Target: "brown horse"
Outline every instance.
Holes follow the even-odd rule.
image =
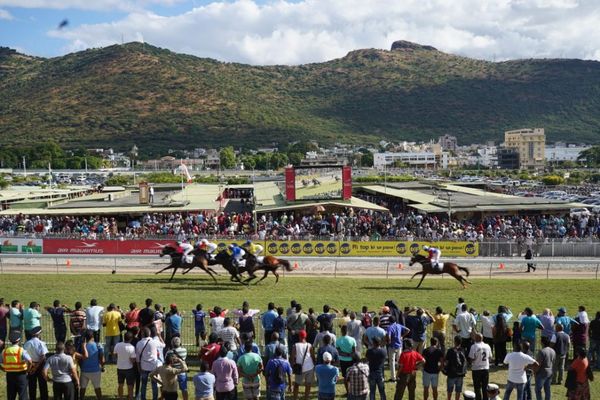
[[[293,270],[289,261],[283,259],[279,259],[273,256],[265,256],[260,264],[255,256],[247,252],[245,256],[246,260],[245,266],[249,275],[245,282],[249,282],[257,278],[255,272],[263,270],[264,272],[263,276],[254,284],[257,284],[266,278],[270,271],[276,278],[276,283],[278,283],[279,277],[277,271],[280,267],[285,268],[288,272]]]
[[[217,273],[209,267],[206,258],[202,254],[198,254],[195,249],[191,254],[193,255],[192,263],[183,263],[181,254],[177,253],[176,249],[173,246],[167,245],[163,247],[159,257],[167,256],[171,256],[171,263],[166,267],[155,273],[158,274],[168,269],[172,269],[172,274],[169,281],[171,281],[178,269],[186,269],[185,274],[195,267],[197,267],[208,273],[214,281],[215,283],[217,282],[215,276]]]
[[[465,283],[471,284],[471,282],[461,275],[460,271],[464,271],[467,277],[469,276],[470,272],[468,268],[462,267],[454,263],[448,262],[443,263],[443,270],[434,269],[429,259],[426,257],[417,253],[413,255],[409,263],[409,267],[418,262],[422,267],[422,271],[417,272],[409,279],[411,280],[418,275],[422,275],[421,279],[416,288],[420,287],[426,275],[431,274],[436,275],[446,273],[450,275],[459,281],[465,290],[466,286]]]

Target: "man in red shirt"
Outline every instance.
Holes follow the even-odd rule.
[[[402,400],[406,388],[408,387],[409,396],[409,400],[415,400],[416,380],[416,372],[419,367],[423,365],[425,361],[421,354],[414,350],[413,349],[413,341],[410,339],[404,339],[403,351],[399,358],[398,367],[398,374],[396,387],[396,391],[394,396],[394,400]]]

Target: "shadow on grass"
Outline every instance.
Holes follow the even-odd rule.
[[[440,288],[422,287],[418,288],[415,286],[376,286],[378,287],[372,286],[362,286],[364,287],[360,287],[360,289],[367,290],[416,290],[421,291],[444,290],[453,290],[449,288]]]
[[[111,284],[125,284],[129,285],[134,284],[165,285],[173,285],[169,288],[163,286],[162,289],[176,289],[184,286],[191,287],[189,286],[200,287],[204,290],[236,290],[240,287],[242,289],[246,287],[236,282],[232,282],[223,280],[216,283],[210,279],[200,279],[176,277],[172,280],[166,277],[162,278],[146,278],[130,280],[118,280],[107,282]]]

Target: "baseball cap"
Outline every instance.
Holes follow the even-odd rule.
[[[37,335],[41,333],[42,331],[42,330],[41,326],[38,326],[33,328],[32,329],[30,332],[32,335]]]
[[[466,400],[476,399],[476,394],[472,391],[468,391],[468,390],[463,392],[463,399]]]
[[[9,341],[12,343],[17,343],[21,338],[21,332],[19,331],[11,331],[9,335]]]
[[[565,307],[561,307],[557,310],[560,312],[566,313],[566,309]]]
[[[491,383],[487,385],[487,391],[497,391],[499,390],[499,386],[496,384]]]
[[[177,307],[176,303],[171,303],[170,306],[171,309],[177,308]]]
[[[300,330],[298,333],[299,338],[302,339],[306,339],[307,335],[307,334],[306,330]]]
[[[331,362],[333,358],[330,352],[324,352],[323,355],[323,361],[326,362]]]

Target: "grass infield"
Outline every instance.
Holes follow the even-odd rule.
[[[455,280],[427,279],[421,289],[415,289],[417,282],[409,282],[405,279],[334,278],[324,277],[285,277],[275,286],[272,276],[260,284],[248,288],[232,283],[221,274],[216,285],[207,276],[196,274],[177,277],[170,283],[165,276],[143,275],[75,275],[25,274],[2,276],[0,280],[0,296],[7,301],[18,299],[27,305],[32,301],[38,301],[43,306],[50,305],[55,298],[70,306],[79,300],[86,306],[91,298],[96,298],[99,304],[105,306],[113,301],[125,309],[132,300],[140,306],[148,296],[165,306],[176,302],[179,309],[185,311],[184,324],[189,323],[190,310],[198,303],[203,304],[206,311],[216,304],[230,309],[239,308],[244,300],[250,301],[251,308],[265,309],[269,301],[288,308],[291,299],[297,300],[305,310],[312,306],[319,313],[323,304],[329,304],[339,309],[346,308],[358,311],[365,304],[372,310],[378,310],[386,300],[393,299],[402,307],[406,305],[419,306],[432,310],[439,305],[447,311],[453,310],[459,296],[464,297],[468,305],[480,312],[487,309],[493,312],[500,304],[509,306],[515,314],[528,305],[537,313],[547,306],[554,311],[561,306],[566,307],[570,315],[575,313],[578,305],[585,305],[591,318],[600,307],[600,293],[597,280],[526,280],[474,279],[474,285],[463,291]],[[106,398],[116,398],[116,369],[109,365],[103,376],[103,391]],[[506,377],[506,369],[493,370],[489,381],[500,384],[502,395]],[[596,373],[598,378],[592,385],[592,399],[600,398],[600,373]],[[553,397],[563,398],[566,390],[563,386],[553,386]],[[445,377],[440,377],[440,399],[445,398]],[[418,377],[417,399],[423,399],[420,373]],[[0,399],[5,397],[5,381],[0,379]],[[394,387],[392,383],[386,383],[387,396],[393,396]],[[465,380],[465,389],[472,389],[470,371]],[[338,385],[338,397],[342,397],[344,390],[342,385]],[[197,372],[198,367],[193,365],[190,376]],[[87,397],[92,398],[92,392],[89,387]],[[312,399],[317,397],[314,389]],[[189,387],[193,394],[193,384]],[[189,358],[195,357],[192,351]]]

